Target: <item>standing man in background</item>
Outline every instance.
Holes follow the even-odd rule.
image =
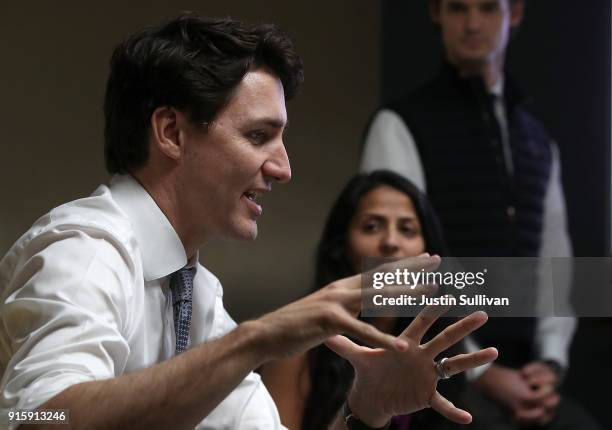
[[[504,72],[506,49],[512,32],[522,21],[525,5],[523,0],[429,0],[431,19],[440,29],[446,60],[438,76],[427,84],[383,107],[375,116],[367,134],[360,170],[390,169],[407,177],[427,193],[439,215],[452,255],[459,257],[571,257],[571,245],[567,230],[565,204],[560,177],[559,152],[542,125],[522,108],[523,98],[515,84]],[[560,396],[558,388],[568,367],[568,353],[575,326],[575,318],[549,318],[533,320],[513,318],[508,321],[492,321],[480,337],[481,342],[495,338],[501,353],[499,363],[478,369],[470,375],[482,396],[471,395],[468,402],[476,405],[474,427],[489,429],[512,429],[524,425],[551,428],[594,428],[585,412],[574,403]],[[531,278],[537,283],[536,270]]]

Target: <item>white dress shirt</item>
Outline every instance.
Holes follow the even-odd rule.
[[[368,131],[360,166],[361,171],[368,172],[379,169],[391,170],[411,180],[422,192],[426,192],[427,186],[424,171],[415,139],[405,123],[397,113],[388,109],[383,109],[377,113]],[[551,174],[545,197],[541,247],[539,257],[571,257],[572,253],[567,227],[565,203],[561,184],[559,152],[557,146],[552,144],[552,163]],[[572,317],[542,317],[537,320],[535,343],[540,360],[554,360],[566,368],[569,363],[569,349],[577,321]],[[503,79],[489,90],[497,97],[494,106],[494,112],[502,130],[505,160],[509,172],[513,172],[511,151],[509,146],[506,113],[502,103]],[[468,372],[468,378],[473,379],[481,375],[489,366],[486,365]],[[555,290],[564,292],[566,296],[557,298],[568,303],[570,285],[556,286]],[[472,338],[468,338],[466,345],[471,352],[480,348]],[[541,275],[546,269],[542,266],[538,270]],[[565,279],[570,280],[569,274]]]
[[[12,408],[34,409],[73,384],[115,377],[164,361],[174,355],[175,339],[172,304],[169,288],[169,275],[188,264],[185,250],[173,227],[148,193],[130,176],[115,176],[109,187],[102,185],[91,196],[59,206],[41,218],[13,246],[0,262],[0,369],[3,375],[0,384],[0,412],[4,415]],[[283,429],[275,405],[257,374],[251,372],[234,391],[198,425],[196,429]],[[194,346],[222,336],[237,326],[223,307],[221,285],[216,277],[197,262],[193,293],[193,310],[189,343]]]

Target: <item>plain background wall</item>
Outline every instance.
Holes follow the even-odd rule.
[[[103,161],[103,124],[102,105],[110,55],[114,46],[130,32],[186,10],[209,16],[231,16],[251,22],[275,22],[289,34],[304,60],[306,81],[299,96],[288,104],[290,123],[285,143],[292,163],[293,179],[290,184],[277,186],[263,199],[264,213],[259,223],[259,238],[254,243],[211,243],[203,249],[201,261],[221,278],[225,291],[225,300],[231,314],[238,320],[262,313],[300,295],[310,287],[314,248],[328,210],[340,189],[357,168],[359,142],[364,125],[378,101],[379,79],[380,16],[378,3],[367,0],[347,0],[299,2],[230,0],[226,1],[138,2],[138,7],[125,2],[37,2],[36,8],[5,2],[0,7],[1,94],[0,121],[2,128],[0,166],[1,201],[0,216],[0,254],[4,254],[11,244],[41,215],[60,203],[90,194],[106,177]]]
[[[532,101],[527,108],[541,119],[561,150],[563,182],[568,208],[569,224],[575,256],[610,256],[610,88],[611,16],[609,0],[592,0],[580,3],[573,0],[526,0],[527,9],[523,24],[511,42],[508,54],[508,66]],[[383,0],[382,5],[382,70],[381,89],[382,99],[387,101],[431,78],[438,68],[442,55],[438,32],[429,20],[427,0],[405,1]],[[565,388],[595,414],[605,428],[612,428],[612,417],[609,412],[609,389],[612,385],[609,358],[612,354],[612,319],[581,319],[572,347],[570,369]],[[599,285],[574,285],[574,299],[578,306],[581,296],[588,295],[597,297]]]

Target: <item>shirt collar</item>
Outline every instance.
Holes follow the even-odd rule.
[[[509,107],[513,107],[517,105],[523,105],[532,101],[525,96],[510,75],[505,70],[501,78],[491,89],[487,89],[481,77],[475,76],[464,78],[460,76],[458,69],[449,62],[445,61],[438,77],[440,79],[449,83],[449,84],[468,91],[476,91],[477,94],[494,94],[503,98]]]
[[[187,257],[182,242],[170,222],[147,191],[139,182],[130,175],[114,175],[109,186],[113,199],[129,218],[141,253],[143,268],[144,281],[149,281],[167,276],[187,265]]]
[[[503,98],[504,84],[505,79],[503,73],[496,82],[488,89],[491,94],[500,98]]]

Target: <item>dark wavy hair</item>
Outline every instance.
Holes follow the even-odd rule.
[[[171,106],[185,113],[191,121],[199,123],[210,123],[231,97],[233,92],[251,67],[266,66],[282,81],[286,100],[292,98],[303,81],[302,61],[295,51],[289,38],[272,24],[250,26],[229,18],[214,19],[201,17],[191,13],[185,13],[160,25],[148,27],[131,35],[116,47],[112,55],[104,105],[105,121],[105,155],[106,167],[109,173],[125,173],[144,165],[148,159],[149,147],[150,118],[155,109],[161,106]]]
[[[362,198],[371,191],[382,186],[389,186],[405,194],[411,199],[420,222],[424,239],[426,252],[443,256],[448,255],[438,219],[426,196],[411,182],[398,174],[383,169],[367,174],[360,174],[352,178],[343,189],[335,202],[327,219],[316,253],[316,272],[313,290],[317,290],[335,280],[353,275],[357,272],[347,254],[349,226],[358,209]],[[323,345],[308,351],[308,361],[311,389],[306,401],[301,430],[318,430],[327,428],[332,422],[345,399],[353,381],[354,371],[350,364]],[[419,422],[432,428],[442,428],[445,424],[438,426],[435,422],[444,422],[428,411],[415,413],[413,426]],[[449,389],[445,394],[452,398],[464,382],[461,378],[454,377],[446,383]],[[393,334],[399,335],[412,319],[408,318],[398,318]],[[436,324],[432,330],[440,330],[440,324]]]

